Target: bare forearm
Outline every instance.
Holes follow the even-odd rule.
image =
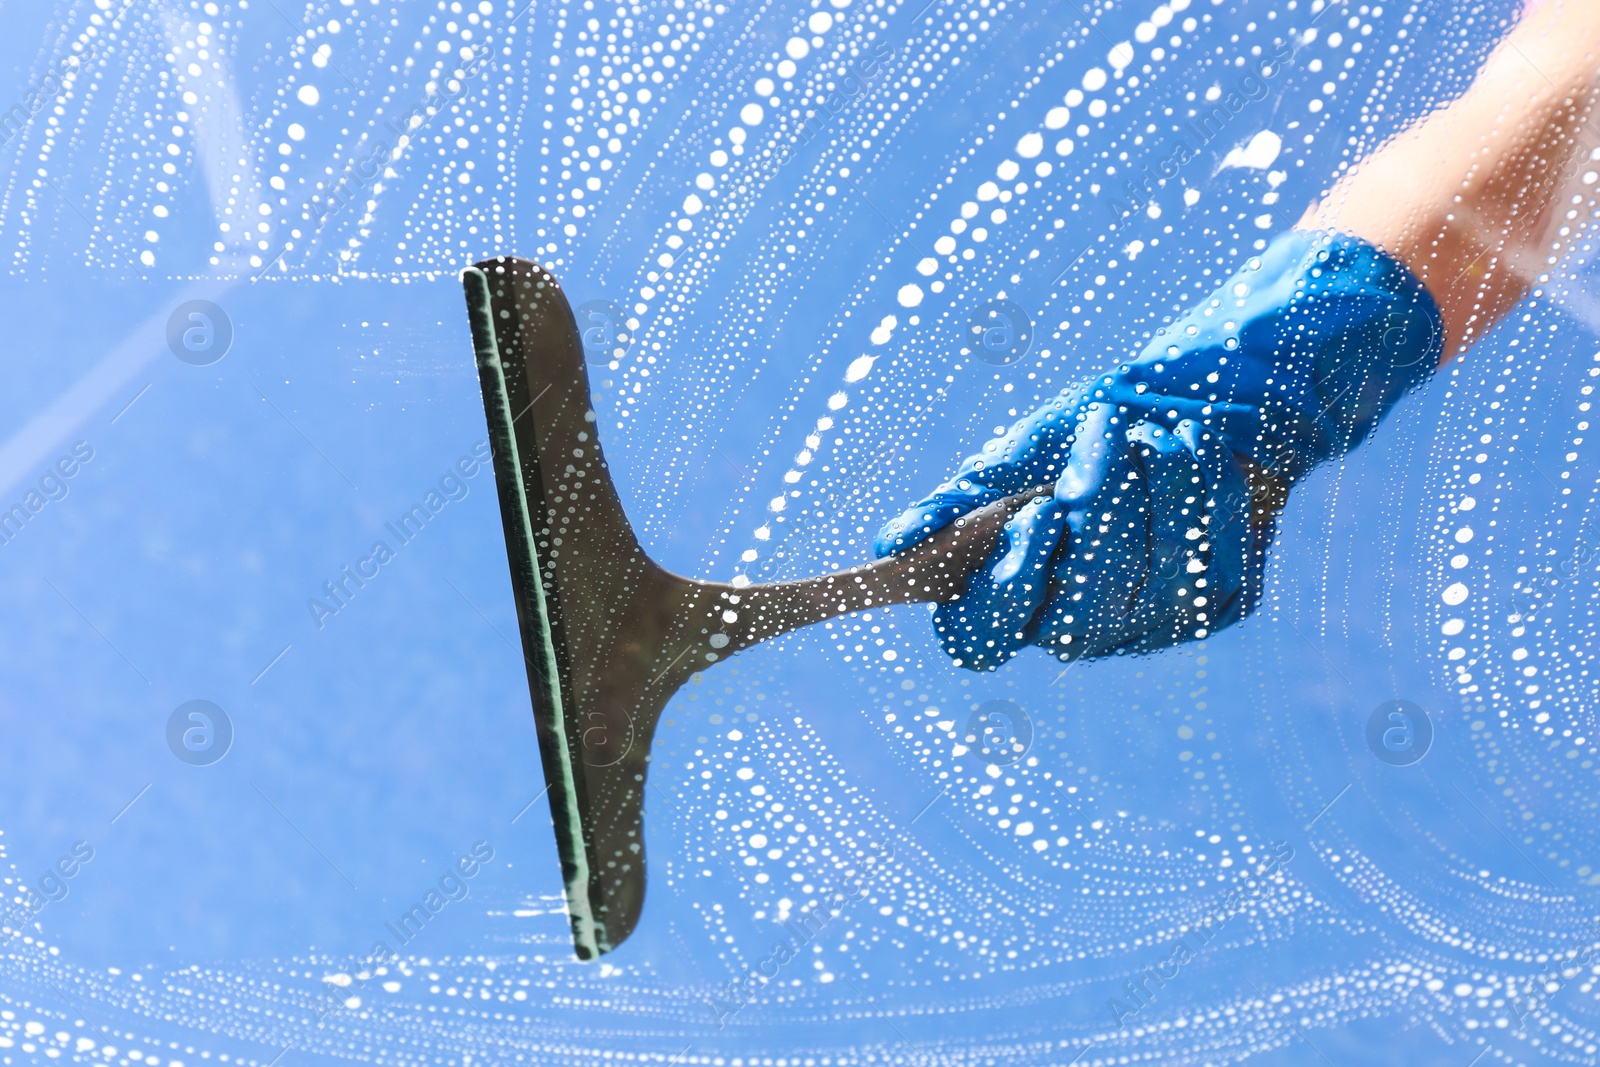
[[[1301,228],[1337,230],[1357,235],[1393,253],[1426,284],[1440,307],[1445,329],[1445,360],[1465,350],[1524,296],[1551,256],[1574,157],[1600,144],[1595,104],[1600,94],[1600,5],[1590,0],[1553,0],[1527,17],[1495,51],[1465,95],[1417,123],[1355,167],[1300,222]]]

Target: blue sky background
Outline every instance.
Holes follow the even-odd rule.
[[[659,731],[647,815],[650,892],[639,932],[600,965],[571,959],[531,720],[493,488],[485,471],[320,629],[306,603],[486,436],[456,269],[500,251],[549,263],[574,301],[615,300],[638,321],[616,367],[591,367],[603,443],[624,502],[656,560],[685,575],[803,576],[865,558],[873,531],[1013,417],[1117,358],[1290,224],[1334,172],[1461,87],[1506,24],[1508,4],[1022,4],[554,5],[239,3],[86,5],[8,9],[0,85],[22,107],[64,54],[89,58],[2,148],[13,157],[0,208],[10,386],[0,398],[0,506],[11,508],[80,440],[94,454],[0,551],[7,601],[0,632],[0,824],[12,903],[80,840],[93,849],[56,902],[9,927],[0,965],[0,1061],[195,1062],[589,1062],[604,1052],[655,1062],[1012,1063],[1409,1063],[1481,1063],[1594,1062],[1595,872],[1592,640],[1595,456],[1586,421],[1597,344],[1587,248],[1478,350],[1401,405],[1367,446],[1299,487],[1283,520],[1260,613],[1199,646],[1071,669],[1032,652],[993,676],[957,671],[940,654],[923,608],[898,608],[796,633],[710,669],[675,698]],[[1110,203],[1130,171],[1179,143],[1187,110],[1279,40],[1296,54],[1139,213],[1114,223]],[[720,1029],[711,1005],[785,933],[784,921],[883,843],[896,859]],[[358,969],[374,940],[480,840],[495,856],[382,975]],[[975,706],[1004,697],[1024,709],[1035,736],[1025,761],[997,777],[953,746]],[[1036,324],[1034,349],[1004,368],[958,354],[968,317],[994,299],[1014,300]],[[1366,744],[1367,717],[1390,699],[1423,707],[1437,736],[1415,766],[1388,766]],[[219,763],[191,767],[167,748],[168,716],[194,698],[224,708],[235,736]],[[211,300],[232,323],[232,348],[207,367],[179,361],[165,341],[173,308]],[[1218,933],[1145,1007],[1120,1019],[1108,1003],[1195,925]],[[843,72],[877,41],[892,49],[879,75],[851,93]],[[392,123],[420,102],[439,109],[400,147]],[[1582,960],[1582,976],[1535,992],[1560,956]],[[1274,872],[1244,876],[1278,842],[1294,851]],[[792,108],[831,116],[801,145]],[[380,149],[388,170],[363,186],[353,178]],[[354,1001],[317,1023],[325,988]],[[349,205],[322,212],[343,177]]]

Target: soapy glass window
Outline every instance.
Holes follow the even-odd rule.
[[[0,1062],[114,1063],[762,1063],[1461,1062],[1593,1062],[1599,865],[1592,655],[1600,548],[1590,414],[1598,344],[1591,246],[1580,243],[1490,336],[1398,404],[1368,441],[1295,485],[1250,618],[1164,652],[1065,663],[1037,648],[982,674],[953,664],[924,605],[872,605],[705,662],[662,710],[644,793],[648,892],[636,930],[602,958],[579,962],[553,829],[460,270],[491,255],[520,255],[549,269],[574,307],[607,468],[643,549],[670,571],[736,585],[803,578],[866,562],[879,529],[1039,404],[1127,358],[1284,232],[1344,168],[1462,90],[1516,13],[1508,2],[874,3],[94,2],[8,11],[0,243],[11,358],[0,457],[0,566],[5,573]]]

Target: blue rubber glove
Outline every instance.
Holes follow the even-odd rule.
[[[1205,301],[1156,335],[1136,359],[1062,393],[965,461],[952,479],[882,529],[873,545],[879,558],[902,551],[979,506],[1037,487],[1054,486],[1028,503],[1006,524],[993,553],[957,601],[940,605],[934,617],[946,650],[960,667],[991,671],[1032,643],[1065,660],[1149,652],[1205,636],[1250,614],[1259,598],[1271,523],[1265,515],[1252,525],[1247,471],[1253,463],[1289,487],[1313,467],[1357,446],[1406,391],[1430,377],[1443,350],[1443,331],[1437,306],[1422,284],[1398,261],[1370,244],[1349,236],[1293,231],[1281,235]]]

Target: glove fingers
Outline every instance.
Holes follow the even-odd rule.
[[[1193,420],[1183,420],[1171,431],[1146,421],[1119,435],[1124,449],[1114,463],[1102,458],[1096,495],[1068,516],[1072,527],[1071,550],[1058,557],[1050,606],[1042,618],[1036,643],[1064,659],[1093,658],[1119,652],[1148,653],[1201,637],[1242,616],[1245,587],[1253,574],[1259,586],[1260,567],[1254,564],[1265,541],[1251,536],[1248,482],[1226,442]]]
[[[1211,548],[1206,570],[1208,610],[1200,622],[1207,632],[1214,632],[1240,619],[1247,595],[1253,607],[1254,596],[1259,593],[1261,573],[1260,558],[1264,554],[1265,542],[1258,544],[1251,527],[1252,503],[1249,482],[1239,462],[1216,434],[1207,434],[1203,453],[1208,485],[1206,538]]]
[[[882,558],[910,547],[962,516],[993,501],[1043,485],[1054,484],[1066,463],[1071,436],[1075,428],[1076,395],[1063,395],[1016,423],[1006,434],[990,441],[979,454],[968,458],[949,481],[881,528],[872,545],[876,556]]]
[[[1071,507],[1085,505],[1098,496],[1115,475],[1126,473],[1115,465],[1125,451],[1124,436],[1126,417],[1118,413],[1115,406],[1105,401],[1087,404],[1077,428],[1070,457],[1056,483],[1056,498]]]
[[[1195,583],[1206,572],[1213,547],[1207,539],[1204,521],[1208,471],[1195,455],[1198,424],[1185,420],[1173,432],[1145,422],[1128,434],[1131,451],[1145,483],[1149,526],[1148,569],[1139,588],[1129,627],[1135,635],[1128,647],[1133,651],[1149,651],[1192,639],[1197,628],[1197,615],[1204,613],[1207,587]]]
[[[1111,432],[1121,429],[1120,418],[1107,409],[1092,415],[1079,435],[1072,462],[1057,486],[1057,499],[1067,511],[1069,550],[1058,555],[1053,569],[1054,593],[1039,623],[1036,642],[1063,659],[1099,656],[1129,639],[1129,615],[1134,596],[1147,571],[1149,527],[1143,501],[1147,490],[1128,453],[1124,433],[1113,433],[1118,448],[1110,448],[1104,432],[1088,437],[1092,424]]]
[[[1260,567],[1252,564],[1264,543],[1258,546],[1250,528],[1250,491],[1243,470],[1224,440],[1194,421],[1185,421],[1165,435],[1152,426],[1144,429],[1135,443],[1146,472],[1151,504],[1151,573],[1141,593],[1137,627],[1145,633],[1127,646],[1128,651],[1145,654],[1203,637],[1241,618],[1249,579],[1254,576],[1259,591]]]
[[[1051,576],[1050,562],[1066,528],[1062,508],[1050,497],[1039,497],[1025,505],[1004,527],[989,561],[970,576],[962,598],[939,606],[933,619],[946,651],[958,664],[973,670],[992,670],[1007,661],[1033,641],[1033,620],[1045,600]]]
[[[989,503],[1011,495],[1002,488],[989,485],[972,477],[958,476],[882,527],[874,539],[873,550],[876,558],[883,558],[913,546],[956,519]],[[1028,487],[1023,485],[1012,492],[1019,492]]]
[[[1273,536],[1275,522],[1263,522],[1254,513],[1249,479],[1236,460],[1231,473],[1230,488],[1218,495],[1217,518],[1213,521],[1218,531],[1215,538],[1219,551],[1218,565],[1224,575],[1219,584],[1238,591],[1230,600],[1224,601],[1219,597],[1219,612],[1208,627],[1213,632],[1239,621],[1254,611],[1262,593],[1267,552]],[[1226,509],[1222,506],[1224,501],[1242,503]]]

